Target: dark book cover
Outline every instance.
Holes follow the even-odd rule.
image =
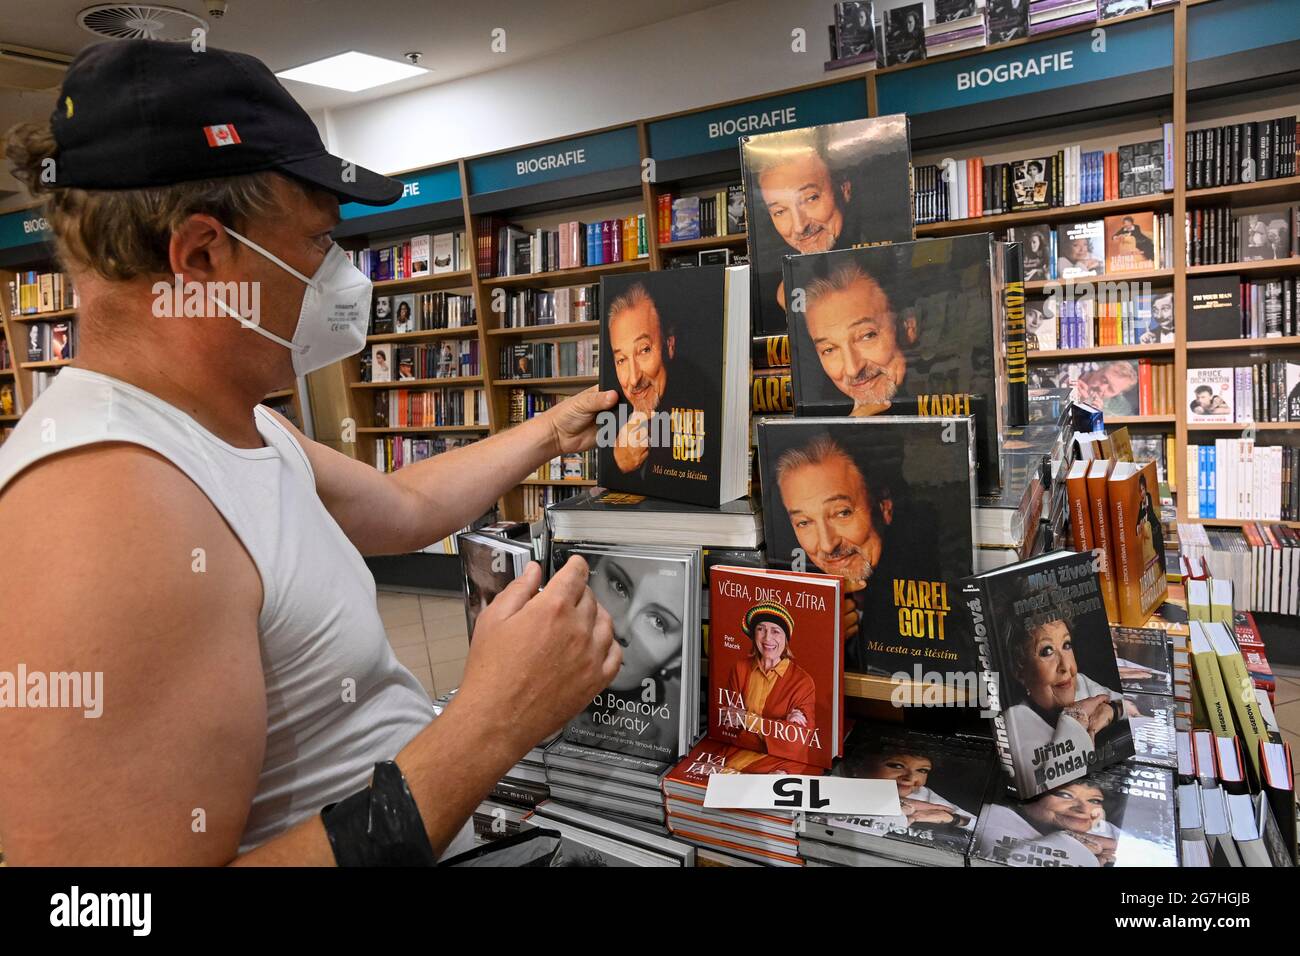
[[[746,206],[743,186],[738,183],[727,186],[727,224],[726,231],[728,235],[737,234],[745,232],[747,227]]]
[[[842,0],[835,4],[836,40],[835,58],[842,59],[870,54],[876,51],[874,25],[874,4],[869,0]]]
[[[980,744],[905,728],[862,721],[855,726],[845,745],[845,755],[830,775],[856,779],[893,780],[897,785],[902,813],[898,816],[835,815],[809,814],[806,820],[805,835],[817,840],[864,849],[890,857],[898,854],[910,859],[914,847],[954,854],[962,865],[970,847],[976,823],[994,766],[991,749]]]
[[[980,6],[976,0],[935,0],[935,23],[945,23],[978,15],[980,11]]]
[[[1126,692],[1171,696],[1173,692],[1173,669],[1169,642],[1164,630],[1153,628],[1134,628],[1117,626],[1112,628],[1112,641],[1117,661],[1122,688]]]
[[[1001,317],[1003,324],[1002,345],[1005,367],[997,377],[999,388],[998,404],[1004,411],[1004,423],[1009,426],[1020,426],[1028,423],[1028,397],[1027,320],[1024,272],[1020,244],[1015,242],[999,243],[1002,271],[996,283],[1001,289]]]
[[[914,3],[888,10],[885,14],[885,45],[883,65],[888,66],[918,62],[925,59],[925,38],[924,29],[925,21],[924,4]]]
[[[867,418],[803,418],[763,420],[757,429],[768,566],[834,574],[844,580],[844,591],[857,613],[856,623],[846,629],[846,670],[884,676],[922,671],[971,671],[977,669],[968,636],[950,625],[959,582],[973,566],[973,450],[970,418],[883,416]]]
[[[748,413],[742,396],[749,380],[727,383],[738,376],[737,364],[748,366],[748,270],[711,267],[602,277],[601,302],[606,306],[601,325],[599,385],[619,392],[619,403],[598,422],[597,450],[598,480],[607,489],[713,506],[745,493],[735,474],[744,463],[724,462],[724,442],[728,430],[748,433]],[[723,400],[728,388],[740,388],[733,405]]]
[[[1100,584],[1091,554],[1060,551],[968,578],[959,597],[964,624],[977,649],[985,677],[985,709],[993,712],[1000,762],[1006,774],[1006,785],[1024,800],[1134,755],[1134,746]]]
[[[1130,763],[1094,772],[1081,779],[1057,785],[1039,797],[1023,804],[993,786],[981,811],[971,855],[972,862],[1024,867],[1177,867],[1179,863],[1179,837],[1173,773],[1167,769]]]
[[[371,322],[371,335],[391,334],[394,330],[394,318],[392,310],[393,300],[391,296],[375,296],[373,300]]]
[[[1052,229],[1051,225],[1041,224],[1037,225],[1012,227],[1007,233],[1008,241],[1018,243],[1021,247],[1024,282],[1040,282],[1047,281],[1055,277],[1054,265],[1051,249]]]
[[[754,369],[788,368],[791,364],[789,338],[785,333],[781,335],[755,336],[751,341],[751,364]]]
[[[1030,0],[989,0],[987,7],[988,41],[990,45],[1026,38],[1029,34],[1029,16]]]
[[[997,248],[987,233],[791,257],[785,261],[786,284],[799,296],[791,313],[792,371],[797,415],[975,415],[980,493],[994,493],[999,485],[997,450],[1006,410],[998,404],[999,381],[1008,382],[1001,306],[995,280]]]
[[[913,238],[910,142],[906,115],[895,115],[743,137],[739,139],[749,228],[747,239],[752,275],[754,335],[787,333],[787,296],[783,285],[782,260],[788,256],[880,243],[907,241]]]
[[[675,548],[664,551],[644,546],[623,548],[554,541],[551,556],[552,572],[578,554],[588,563],[590,592],[613,620],[615,638],[623,648],[622,664],[613,681],[579,714],[564,727],[564,739],[573,744],[615,751],[662,762],[675,761],[684,751],[692,721],[698,691],[691,686],[698,681],[698,569]]]
[[[1013,211],[1024,211],[1046,209],[1050,207],[1049,159],[1044,157],[1013,161],[1010,165],[1012,185],[1011,207]]]

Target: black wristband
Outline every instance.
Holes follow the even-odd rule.
[[[375,764],[371,786],[321,810],[321,818],[337,864],[341,866],[432,866],[436,864],[436,855],[426,833],[418,807],[398,766],[392,760]]]

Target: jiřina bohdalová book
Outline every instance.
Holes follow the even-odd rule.
[[[1131,729],[1097,574],[1090,554],[1059,551],[966,579],[959,600],[984,673],[987,710],[992,711],[998,756],[1010,788],[1024,800],[1135,754]]]
[[[975,415],[979,493],[998,494],[1000,484],[998,451],[1009,411],[1025,417],[1028,387],[1024,364],[1023,296],[1015,304],[1003,296],[1008,257],[1018,275],[1020,259],[986,233],[797,256],[785,259],[785,284],[790,291],[790,342],[796,415],[916,415],[920,416]],[[1015,329],[1008,324],[1005,312],[1008,303],[1020,307]],[[1008,345],[1017,350],[1015,376],[1009,364]]]
[[[901,114],[741,137],[741,158],[749,226],[747,242],[752,266],[754,335],[786,333],[787,287],[783,282],[782,258],[870,244],[912,240],[913,220],[908,119]]]
[[[971,418],[883,416],[866,418],[763,419],[757,426],[765,534],[769,567],[826,573],[840,577],[861,618],[855,633],[845,633],[845,669],[889,678],[899,673],[977,670],[974,655],[964,630],[950,621],[961,580],[973,570],[973,436]]]
[[[598,418],[598,477],[604,488],[714,507],[745,495],[747,487],[749,401],[749,283],[747,267],[701,267],[601,278],[600,387],[619,391],[619,404]]]

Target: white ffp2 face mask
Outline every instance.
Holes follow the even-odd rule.
[[[218,298],[212,302],[246,327],[291,350],[294,375],[302,376],[360,352],[365,345],[373,286],[371,281],[350,262],[340,246],[334,243],[313,276],[307,277],[255,242],[225,227],[231,236],[276,264],[306,284],[298,321],[291,342],[261,327],[259,323],[242,317]]]

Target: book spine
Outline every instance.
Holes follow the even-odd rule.
[[[1095,545],[1094,554],[1099,563],[1099,579],[1108,619],[1118,621],[1118,595],[1114,570],[1114,555],[1111,541],[1109,500],[1107,489],[1108,468],[1106,473],[1097,478],[1090,473],[1087,482],[1090,500],[1090,507]]]
[[[987,587],[983,582],[977,581],[963,585],[961,600],[967,611],[969,624],[980,668],[980,678],[984,695],[983,710],[993,714],[994,739],[999,765],[1003,770],[1007,787],[1013,787],[1016,775],[1012,753],[1015,741],[1011,740],[1011,731],[1006,722],[1000,696],[999,676],[1003,671],[996,644],[991,616],[992,604]]]
[[[1010,244],[1003,247],[1005,282],[1003,294],[1004,328],[1004,344],[1006,367],[1005,412],[1007,424],[1015,426],[1029,423],[1025,308],[1025,285],[1023,275],[1023,260],[1018,248]]]
[[[1085,476],[1078,476],[1067,479],[1067,496],[1069,512],[1072,549],[1078,552],[1092,552],[1095,545],[1089,513],[1089,501]]]

